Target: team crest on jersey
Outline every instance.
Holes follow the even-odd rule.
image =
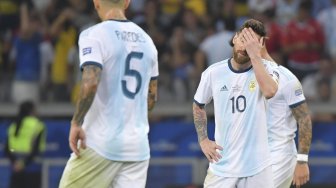
[[[249,89],[251,92],[255,91],[256,87],[256,81],[255,80],[251,80],[249,84]]]
[[[87,47],[82,49],[83,56],[89,54],[91,54],[92,50],[92,48],[91,47]]]

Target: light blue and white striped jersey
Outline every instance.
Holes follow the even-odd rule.
[[[227,59],[211,66],[202,73],[202,77],[194,98],[195,102],[201,105],[209,103],[213,99],[215,115],[215,140],[217,144],[223,147],[223,151],[219,151],[222,156],[218,163],[210,163],[209,169],[216,175],[224,177],[246,177],[254,175],[261,171],[271,164],[267,136],[266,107],[266,99],[262,94],[257,81],[252,67],[244,71],[236,71],[232,68],[231,59]],[[278,79],[278,66],[274,63],[263,60],[266,70],[276,79]]]
[[[142,29],[132,22],[128,21],[112,20],[108,20],[89,28],[81,33],[79,40],[80,63],[81,67],[92,64],[102,67],[102,73],[100,82],[93,103],[84,119],[83,127],[85,131],[87,139],[87,145],[101,155],[106,158],[117,161],[140,161],[149,159],[150,155],[149,151],[148,134],[149,130],[147,98],[148,94],[150,80],[158,78],[158,68],[157,51],[152,40]]]
[[[305,98],[303,92],[302,86],[296,76],[286,68],[282,66],[279,66],[279,71],[280,79],[277,93],[274,97],[268,100],[269,110],[267,115],[268,117],[268,126],[269,142],[271,151],[272,159],[276,160],[279,156],[280,157],[291,155],[296,155],[297,151],[294,139],[297,128],[297,123],[292,113],[291,109],[305,102]]]

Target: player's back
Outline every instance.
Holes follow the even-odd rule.
[[[269,142],[271,150],[273,157],[279,156],[280,153],[285,155],[290,154],[296,153],[295,143],[293,139],[295,137],[295,133],[297,129],[297,124],[295,119],[291,111],[291,108],[295,107],[305,101],[301,85],[298,79],[286,68],[282,66],[279,66],[279,70],[280,78],[278,90],[275,96],[268,100],[268,128]]]
[[[149,158],[149,150],[147,134],[149,130],[147,115],[147,99],[149,82],[153,78],[158,76],[158,72],[157,51],[150,37],[139,27],[135,24],[129,21],[107,20],[88,29],[82,32],[79,41],[81,53],[81,67],[85,64],[96,64],[102,67],[102,74],[95,98],[91,107],[85,118],[83,125],[86,131],[88,146],[93,148],[102,155],[112,160],[126,160],[130,161],[141,160],[145,160]]]

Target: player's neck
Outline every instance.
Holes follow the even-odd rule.
[[[232,58],[231,63],[232,68],[236,71],[243,71],[249,69],[252,65],[250,61],[248,63],[242,64],[237,63],[234,59],[235,58]]]
[[[118,8],[108,9],[103,15],[102,21],[103,19],[103,21],[111,19],[118,20],[127,20],[126,16],[125,15],[124,10]]]

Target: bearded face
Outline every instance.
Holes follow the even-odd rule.
[[[250,59],[246,51],[247,50],[236,49],[236,45],[235,44],[233,55],[235,61],[239,64],[245,64],[249,62],[250,60]]]
[[[235,61],[239,64],[245,64],[249,62],[250,60],[250,59],[246,51],[240,36],[240,34],[236,34],[236,35],[233,40],[234,44],[233,49],[233,56]]]

